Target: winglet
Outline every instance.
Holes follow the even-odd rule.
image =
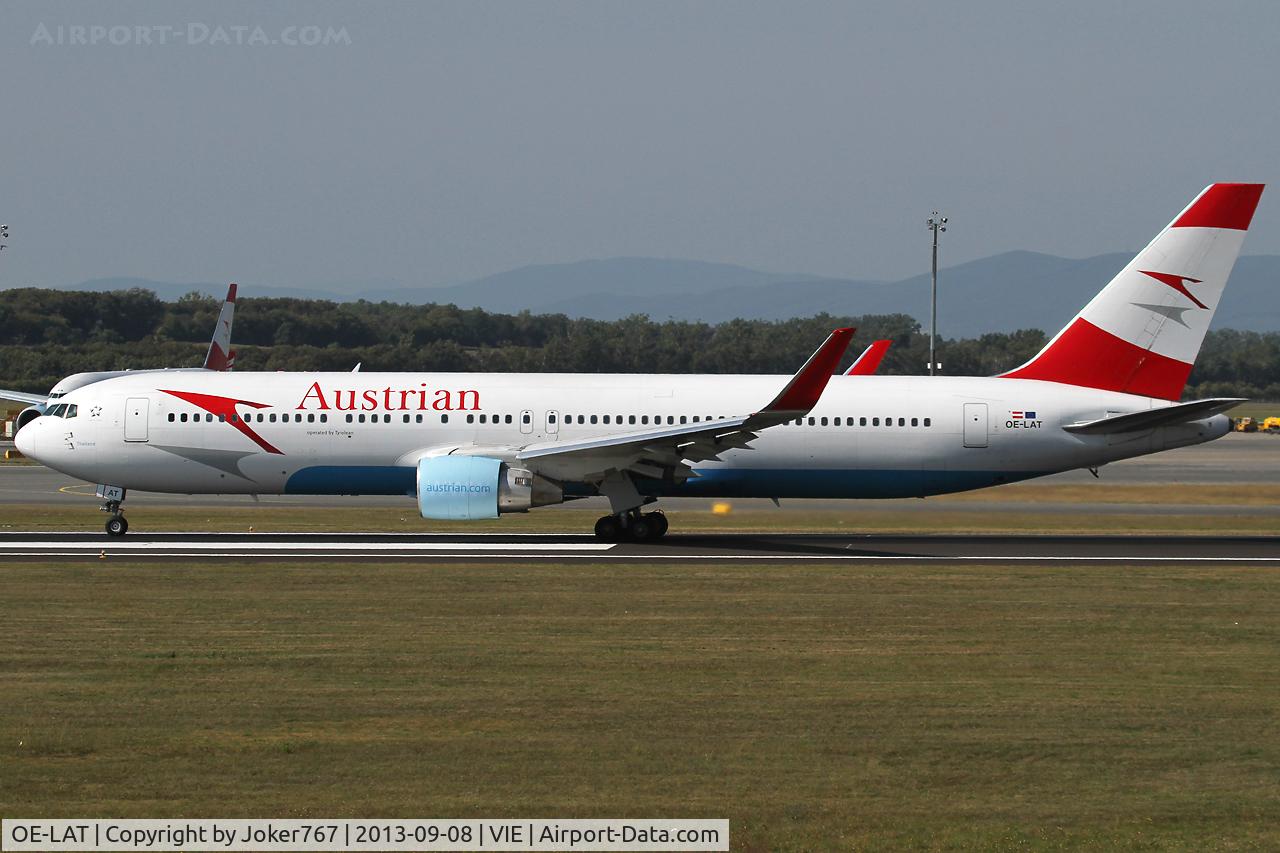
[[[777,397],[758,414],[773,413],[806,413],[816,405],[838,364],[842,358],[855,331],[853,328],[841,328],[832,331],[828,337],[806,362]]]
[[[227,295],[221,309],[203,366],[206,370],[227,371],[232,369],[234,362],[234,352],[230,347],[232,326],[238,285],[231,283],[228,288]]]
[[[873,375],[876,371],[884,356],[892,343],[891,339],[874,340],[843,375]]]

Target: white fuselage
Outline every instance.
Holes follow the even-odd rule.
[[[138,490],[198,494],[414,494],[417,460],[461,448],[506,448],[640,432],[657,426],[750,414],[777,394],[790,377],[742,375],[474,374],[363,373],[230,373],[195,371],[163,375],[141,373],[107,379],[70,392],[58,402],[77,407],[75,418],[42,417],[21,433],[27,453],[71,477]],[[693,465],[698,475],[686,482],[639,482],[644,494],[743,497],[877,498],[922,496],[978,488],[1212,440],[1229,431],[1225,416],[1121,435],[1081,435],[1062,430],[1064,425],[1171,405],[1167,401],[1042,381],[995,378],[833,376],[815,409],[799,421],[763,429],[748,449],[728,451],[720,460]],[[593,493],[590,487],[565,481],[552,460],[535,473],[564,482],[568,495]]]

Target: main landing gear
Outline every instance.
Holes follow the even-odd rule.
[[[655,541],[662,538],[667,533],[669,525],[663,512],[640,513],[637,509],[626,512],[602,517],[595,523],[595,534],[597,538],[608,542],[629,541]]]

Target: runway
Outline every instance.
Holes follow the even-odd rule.
[[[133,560],[197,559],[204,561],[251,559],[260,561],[329,559],[347,562],[412,561],[427,562],[565,562],[569,561],[654,563],[763,561],[994,563],[1163,563],[1280,564],[1280,536],[1248,536],[936,535],[703,534],[672,535],[658,543],[606,543],[587,535],[551,534],[283,534],[199,533],[136,534],[114,539],[102,534],[12,532],[0,535],[0,560],[123,558]]]

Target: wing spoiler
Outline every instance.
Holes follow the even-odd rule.
[[[1065,431],[1085,435],[1110,434],[1145,430],[1203,419],[1227,411],[1242,402],[1247,398],[1210,398],[1154,409],[1072,424],[1063,427]]]

